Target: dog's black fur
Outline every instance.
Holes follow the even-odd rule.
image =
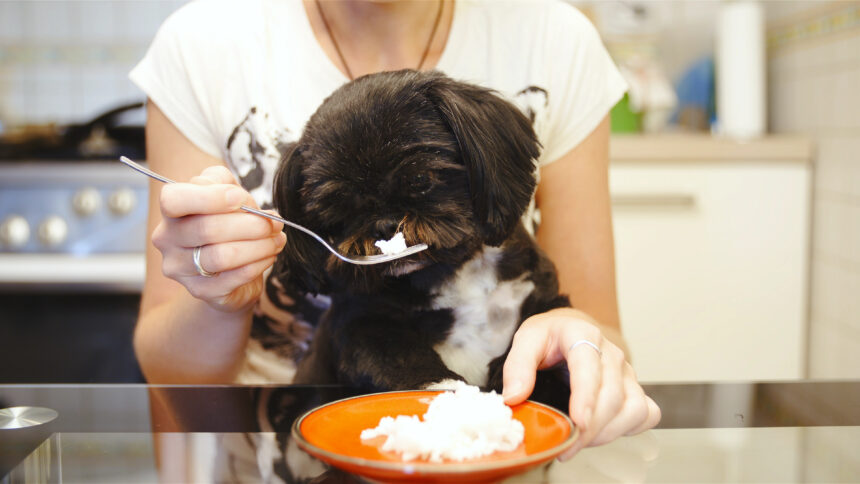
[[[403,232],[409,245],[424,242],[430,249],[392,263],[361,267],[340,261],[307,235],[287,229],[287,244],[275,263],[274,276],[307,292],[330,294],[332,305],[319,324],[310,351],[299,367],[295,382],[352,384],[368,391],[422,388],[446,379],[465,379],[447,365],[434,347],[447,344],[456,353],[468,337],[456,324],[470,319],[460,314],[453,282],[463,281],[465,269],[489,286],[478,299],[466,298],[458,302],[488,304],[478,319],[486,317],[489,325],[501,321],[499,330],[507,342],[477,364],[486,365],[483,380],[470,383],[501,391],[501,371],[513,331],[528,316],[570,304],[559,292],[554,266],[523,228],[521,218],[535,189],[535,163],[540,147],[528,119],[518,109],[488,89],[453,80],[438,72],[424,73],[408,70],[363,76],[333,92],[310,119],[300,139],[282,162],[275,179],[274,205],[282,215],[319,233],[344,254],[378,254],[373,242]],[[526,288],[514,311],[503,306],[508,296],[499,291]],[[549,379],[550,387],[568,389],[555,378]],[[456,332],[459,342],[448,341]],[[478,348],[484,342],[470,341]]]

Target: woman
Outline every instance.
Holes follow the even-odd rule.
[[[616,300],[611,219],[608,190],[608,111],[623,94],[625,86],[591,25],[578,11],[560,2],[493,2],[477,0],[379,1],[261,0],[242,2],[212,0],[187,4],[164,23],[147,55],[130,76],[148,94],[147,146],[149,166],[168,177],[189,182],[170,185],[151,184],[147,274],[135,340],[136,352],[148,381],[161,383],[288,382],[311,328],[294,314],[303,303],[280,292],[263,276],[286,241],[280,224],[234,210],[241,204],[268,208],[271,201],[271,179],[282,145],[298,138],[305,121],[330,91],[362,74],[403,68],[438,69],[456,79],[479,83],[504,93],[530,116],[543,146],[535,204],[540,210],[537,240],[558,266],[561,291],[570,295],[576,309],[561,309],[531,317],[518,331],[505,366],[504,397],[510,405],[526,399],[532,390],[536,370],[566,360],[571,376],[570,414],[581,433],[566,459],[582,448],[652,428],[660,419],[660,409],[643,392],[625,355]],[[537,228],[538,211],[528,213]]]

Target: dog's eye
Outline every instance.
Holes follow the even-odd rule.
[[[412,193],[416,195],[424,195],[429,192],[432,187],[432,181],[430,177],[426,174],[421,173],[414,176],[410,179],[409,186]]]

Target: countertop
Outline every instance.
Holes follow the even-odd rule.
[[[37,406],[55,409],[60,416],[47,425],[17,430],[0,430],[0,483],[37,479],[46,482],[111,482],[208,481],[228,471],[255,481],[260,479],[258,462],[273,462],[268,478],[281,477],[309,463],[295,457],[288,435],[293,420],[306,410],[356,393],[339,386],[159,386],[137,385],[0,385],[0,407]],[[663,419],[657,428],[638,436],[622,438],[605,446],[587,449],[565,463],[558,462],[509,478],[509,482],[856,482],[860,475],[860,380],[646,385],[646,391],[663,409]],[[329,470],[319,482],[359,482],[356,477]]]
[[[657,134],[613,134],[610,139],[610,159],[614,162],[669,161],[681,162],[702,161],[747,161],[794,162],[808,163],[814,160],[814,143],[807,137],[800,135],[781,134],[746,140],[738,140],[706,134],[686,133],[661,133]]]

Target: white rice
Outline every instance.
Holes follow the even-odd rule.
[[[460,382],[454,391],[441,393],[432,400],[422,420],[415,416],[400,415],[383,417],[376,428],[364,430],[361,434],[362,441],[382,436],[388,437],[380,450],[399,453],[404,462],[420,458],[435,462],[446,460],[462,461],[481,457],[494,453],[514,450],[523,442],[524,428],[521,422],[512,418],[512,409],[504,404],[502,396],[494,392],[484,393],[477,387]]]
[[[403,233],[398,232],[389,240],[377,240],[374,245],[379,248],[384,255],[392,255],[400,253],[406,250],[407,247]]]

